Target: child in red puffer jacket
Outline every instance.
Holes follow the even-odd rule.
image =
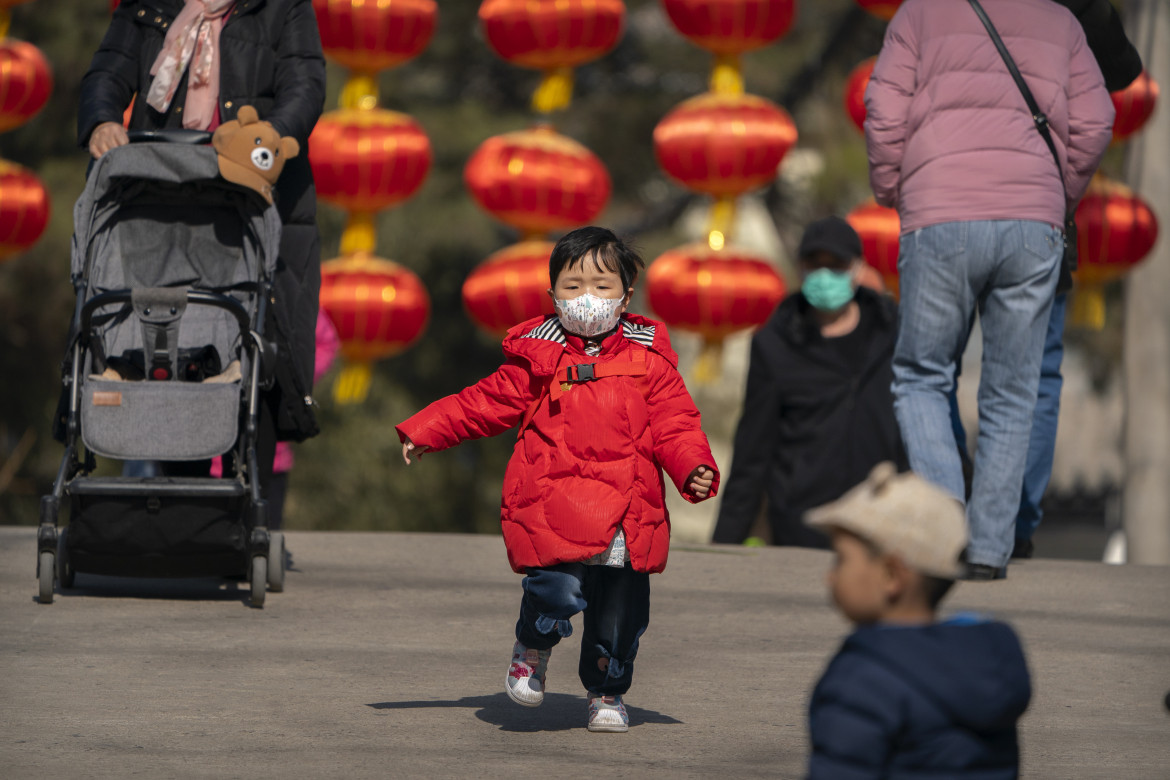
[[[398,426],[405,461],[470,439],[499,434],[519,425],[518,439],[505,475],[502,503],[502,533],[513,570],[526,574],[506,692],[519,705],[537,706],[543,701],[546,669],[552,647],[572,632],[570,617],[585,613],[579,674],[589,696],[588,730],[627,732],[629,719],[621,698],[630,687],[639,638],[648,624],[650,574],[665,569],[670,537],[663,469],[686,500],[696,502],[716,495],[719,476],[698,413],[682,379],[663,324],[625,312],[643,260],[606,228],[586,227],[571,231],[557,243],[550,257],[550,291],[558,314],[533,319],[509,329],[503,343],[506,361],[495,373],[457,394],[438,400]]]

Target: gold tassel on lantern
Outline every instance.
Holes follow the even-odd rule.
[[[574,81],[572,68],[566,67],[557,67],[545,71],[541,82],[538,86],[533,95],[531,103],[534,111],[545,114],[566,109],[571,103]]]
[[[368,253],[373,253],[376,246],[376,232],[372,212],[352,211],[348,213],[347,222],[340,241],[340,255],[348,256],[363,252]]]
[[[709,385],[717,381],[721,377],[723,354],[723,342],[718,340],[704,339],[700,352],[696,361],[693,374],[697,383],[701,385]]]
[[[1106,320],[1106,304],[1103,288],[1098,285],[1080,285],[1073,292],[1068,316],[1069,326],[1100,331],[1104,329]]]
[[[367,110],[375,108],[378,104],[379,88],[376,76],[370,73],[354,72],[345,84],[339,97],[339,107],[346,109],[356,109]]]
[[[712,93],[727,95],[736,95],[744,93],[744,83],[740,61],[738,54],[721,54],[716,56],[709,81],[709,88]]]
[[[367,397],[371,385],[372,375],[371,363],[366,362],[345,362],[334,384],[333,393],[335,401],[340,405],[359,403],[363,402]]]
[[[718,251],[729,241],[735,217],[736,205],[734,197],[725,196],[716,198],[710,209],[708,220],[708,244],[711,249]]]

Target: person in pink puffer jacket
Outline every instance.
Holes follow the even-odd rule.
[[[1080,199],[1111,138],[1114,111],[1099,68],[1074,15],[1051,0],[985,0],[981,2],[1049,122],[1060,163],[1060,171],[995,45],[968,0],[905,0],[890,24],[866,94],[866,133],[872,189],[879,203],[897,208],[901,219],[899,335],[894,357],[895,409],[912,469],[964,501],[965,485],[950,419],[948,397],[975,312],[979,311],[984,351],[979,396],[980,424],[973,481],[967,507],[970,536],[967,558],[972,579],[1001,578],[1012,549],[1033,408],[1036,402],[1045,332],[1060,269],[1064,215]]]

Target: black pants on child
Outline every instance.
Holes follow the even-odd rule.
[[[527,648],[542,650],[550,649],[573,632],[569,618],[580,612],[584,612],[579,669],[580,680],[588,692],[606,695],[622,695],[630,688],[639,639],[649,623],[649,574],[635,571],[628,564],[622,568],[578,563],[568,563],[549,567],[529,569],[523,581],[524,594],[516,629],[516,639]]]

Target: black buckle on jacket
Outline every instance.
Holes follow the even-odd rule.
[[[566,382],[582,382],[595,380],[597,378],[595,374],[593,364],[577,364],[566,367]]]

